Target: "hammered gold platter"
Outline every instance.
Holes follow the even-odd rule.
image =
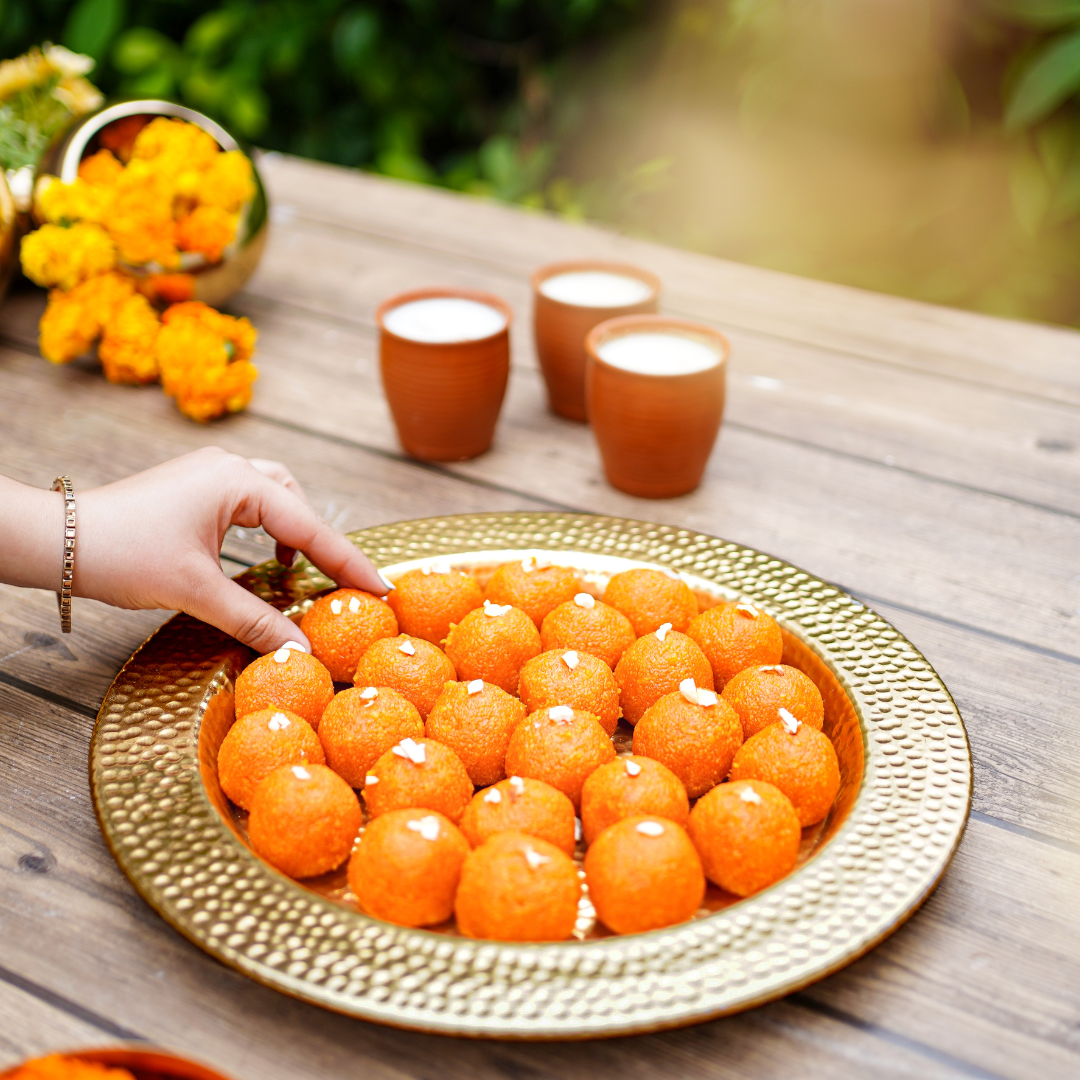
[[[249,849],[216,780],[216,750],[233,719],[232,682],[254,654],[234,640],[186,616],[177,616],[154,634],[124,667],[103,702],[91,743],[91,789],[102,832],[116,859],[141,895],[171,925],[217,959],[268,986],[337,1011],[386,1024],[464,1036],[537,1039],[606,1037],[688,1024],[762,1004],[815,981],[865,953],[905,921],[932,892],[959,844],[970,807],[972,766],[963,720],[943,683],[919,652],[879,616],[843,591],[773,557],[715,537],[665,525],[589,515],[543,512],[452,516],[403,522],[358,532],[351,537],[389,577],[434,558],[473,572],[537,551],[573,568],[596,590],[619,569],[645,564],[680,572],[705,604],[740,598],[758,604],[779,622],[785,639],[784,660],[805,670],[824,692],[827,732],[837,748],[842,778],[841,794],[824,826],[804,839],[804,860],[793,873],[759,895],[737,902],[718,902],[694,921],[646,934],[542,944],[499,943],[389,925],[274,871]],[[282,609],[295,611],[332,583],[303,561],[290,571],[271,561],[240,575],[239,582]]]

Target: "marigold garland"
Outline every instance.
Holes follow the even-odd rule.
[[[35,209],[45,224],[22,240],[21,258],[26,276],[52,290],[39,326],[41,354],[53,363],[67,363],[89,350],[100,339],[98,354],[107,380],[138,385],[159,380],[184,415],[202,422],[246,407],[258,371],[250,362],[257,333],[248,319],[229,317],[193,299],[194,277],[179,271],[183,252],[199,253],[210,263],[219,262],[236,235],[241,210],[256,192],[250,160],[240,151],[222,152],[208,132],[186,121],[159,116],[148,123],[137,117],[114,122],[99,135],[100,150],[84,159],[72,184],[46,177],[35,192]],[[160,317],[150,301],[173,302]],[[127,267],[151,271],[135,276]]]

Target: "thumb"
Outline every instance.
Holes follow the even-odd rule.
[[[310,652],[310,643],[297,625],[279,611],[219,572],[209,575],[184,606],[186,613],[216,627],[262,654],[273,652],[289,641],[297,642]]]

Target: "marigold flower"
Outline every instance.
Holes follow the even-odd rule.
[[[135,292],[121,305],[104,325],[104,333],[98,349],[98,355],[108,381],[116,383],[143,384],[155,381],[159,375],[154,347],[160,326],[158,315],[146,298]]]
[[[39,216],[49,223],[58,224],[71,224],[81,221],[102,224],[108,219],[112,201],[112,190],[107,186],[93,185],[80,178],[67,185],[53,177],[43,176],[37,182],[34,193],[34,206]]]
[[[134,285],[130,278],[117,272],[110,272],[89,279],[68,292],[57,289],[50,293],[49,302],[39,324],[39,345],[43,356],[55,364],[67,363],[88,351],[102,332],[103,325],[113,318],[114,313],[134,292]]]
[[[256,190],[251,162],[241,150],[219,153],[209,167],[202,175],[195,195],[201,205],[218,207],[237,214],[243,205],[255,196]]]
[[[138,115],[121,118],[109,124],[100,131],[98,140],[102,146],[113,152],[118,159],[125,164],[130,161],[134,144],[138,134],[150,123],[144,115]]]
[[[183,251],[201,252],[211,263],[219,262],[225,248],[235,236],[237,219],[236,215],[214,206],[201,206],[176,223],[175,235],[177,247]]]
[[[167,270],[174,268],[180,259],[174,243],[174,224],[172,216],[172,191],[169,183],[146,162],[133,160],[122,172],[113,186],[113,208],[106,225],[115,242],[121,260],[132,265],[155,263]]]
[[[165,311],[155,345],[155,351],[165,392],[174,398],[181,412],[190,418],[202,422],[243,409],[250,401],[252,384],[257,376],[257,370],[247,359],[254,344],[255,332],[248,319],[236,319],[217,312],[200,302],[193,301],[174,305]]]
[[[79,223],[67,228],[49,223],[24,237],[21,243],[21,260],[24,273],[37,284],[46,287],[57,286],[63,289],[71,289],[85,279],[111,270],[116,264],[116,248],[109,236],[99,225],[88,223]]]
[[[195,279],[192,274],[182,273],[149,275],[140,279],[137,285],[138,290],[149,299],[175,304],[193,299],[195,288]]]
[[[174,182],[182,173],[201,172],[208,168],[219,153],[218,145],[212,136],[196,125],[183,120],[157,116],[137,134],[132,151],[132,161],[140,160],[153,163],[156,172]]]
[[[79,166],[78,175],[80,179],[91,185],[107,185],[115,182],[124,169],[123,165],[109,149],[101,149],[94,154],[82,160]]]

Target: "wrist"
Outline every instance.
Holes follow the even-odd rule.
[[[61,493],[31,487],[5,477],[0,477],[0,580],[18,586],[59,591],[63,556],[64,524],[64,499]]]

